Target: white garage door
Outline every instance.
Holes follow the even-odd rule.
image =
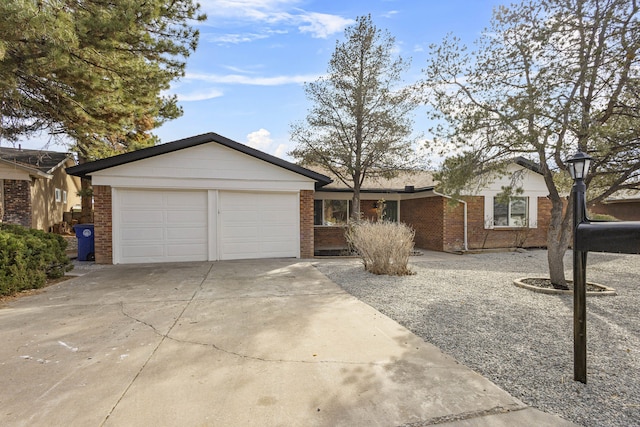
[[[220,259],[239,259],[281,257],[299,257],[299,204],[297,194],[290,193],[219,192],[219,226],[218,233],[220,244]]]
[[[116,241],[119,246],[119,256],[116,256],[116,262],[129,263],[187,261],[203,261],[208,259],[208,234],[207,191],[165,191],[143,190],[118,190],[117,199],[118,199]]]

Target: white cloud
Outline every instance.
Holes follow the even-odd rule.
[[[347,26],[353,24],[355,21],[351,19],[346,19],[336,15],[332,15],[310,12],[300,15],[300,19],[305,23],[297,28],[303,33],[311,33],[312,37],[317,38],[327,38],[328,36],[341,31]]]
[[[274,140],[270,132],[264,128],[260,128],[259,130],[252,132],[247,135],[247,140],[245,144],[251,147],[275,156],[286,160],[291,161],[291,159],[287,156],[287,152],[291,150],[290,143],[281,143],[282,139],[278,140]]]
[[[399,14],[399,11],[395,10],[391,10],[387,12],[382,14],[381,16],[385,18],[391,18],[395,15]]]
[[[259,23],[271,25],[296,26],[301,33],[310,33],[313,38],[325,38],[332,34],[340,32],[347,26],[355,22],[351,19],[347,19],[340,16],[308,11],[297,8],[301,0],[201,0],[203,10],[214,23],[223,20],[228,22],[233,20],[250,23]],[[282,29],[274,30],[268,28],[257,33],[245,34],[229,34],[212,37],[216,42],[236,43],[250,41],[271,36],[272,34],[286,32]]]
[[[217,89],[211,89],[204,91],[199,91],[188,94],[176,94],[179,101],[187,102],[192,101],[199,101],[211,99],[223,96],[223,92]]]
[[[290,151],[289,146],[286,144],[281,143],[283,144],[279,144],[274,153],[275,157],[283,158],[287,157],[287,152]]]
[[[304,75],[282,76],[267,77],[251,76],[235,74],[224,75],[201,73],[193,73],[187,72],[184,78],[186,80],[195,80],[221,84],[238,84],[245,85],[268,86],[275,86],[291,84],[302,84],[306,82],[316,81],[319,75]]]
[[[271,135],[269,131],[263,128],[262,128],[257,131],[252,132],[247,135],[247,145],[253,148],[266,152],[272,143],[273,141]]]
[[[256,40],[268,38],[270,34],[243,33],[245,34],[223,34],[219,35],[213,34],[204,34],[203,37],[206,41],[214,43],[222,43],[236,44],[255,41]]]

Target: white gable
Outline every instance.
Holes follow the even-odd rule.
[[[113,187],[162,188],[218,189],[251,190],[288,190],[313,189],[315,181],[312,179],[216,143],[211,142],[108,168],[92,173],[92,183],[98,185],[109,185]]]
[[[547,197],[548,191],[543,176],[524,167],[515,163],[511,163],[507,168],[506,174],[494,177],[484,184],[483,188],[479,189],[474,195],[484,196],[484,210],[485,228],[493,228],[493,208],[494,198],[502,192],[504,187],[512,186],[514,190],[518,189],[522,189],[522,193],[514,194],[514,196],[528,197],[528,219],[530,228],[537,228],[537,223],[538,197]]]
[[[508,165],[506,175],[496,176],[492,181],[491,179],[479,193],[481,195],[498,193],[502,191],[502,187],[514,186],[514,189],[520,188],[527,193],[541,193],[548,194],[548,192],[543,176],[524,167],[514,163]]]

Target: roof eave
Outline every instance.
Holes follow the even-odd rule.
[[[144,159],[212,142],[220,144],[229,148],[251,156],[276,166],[281,167],[312,179],[322,186],[329,184],[333,181],[328,177],[300,166],[239,143],[217,134],[213,133],[208,133],[175,141],[95,161],[74,166],[66,169],[68,174],[85,178],[98,171]]]
[[[425,187],[415,188],[411,190],[405,189],[374,189],[370,188],[364,189],[360,189],[360,193],[369,194],[373,193],[388,194],[411,194],[427,192],[433,191],[435,188],[434,186]],[[342,193],[352,193],[354,189],[346,188],[322,188],[316,191]]]
[[[53,175],[42,171],[38,169],[22,163],[15,162],[10,160],[0,159],[0,162],[4,163],[22,170],[30,174],[30,176],[35,177],[49,179],[53,178]]]

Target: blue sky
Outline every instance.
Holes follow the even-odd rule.
[[[305,96],[303,83],[314,81],[325,72],[337,41],[343,39],[344,28],[353,23],[355,17],[370,14],[376,27],[388,30],[396,40],[397,51],[401,56],[412,59],[412,67],[404,76],[406,83],[412,83],[419,79],[426,62],[429,44],[439,42],[449,31],[470,45],[489,23],[493,7],[510,1],[492,0],[199,0],[209,19],[198,26],[201,34],[198,50],[188,59],[185,77],[173,84],[170,93],[177,95],[184,112],[183,117],[167,123],[155,131],[163,143],[208,132],[215,132],[234,140],[289,160],[285,153],[295,147],[289,138],[290,123],[304,119],[310,104]],[[429,125],[423,111],[415,112],[415,132],[425,134]],[[36,139],[22,142],[24,148],[42,148],[43,142]],[[51,145],[49,149],[62,151],[65,147]]]

